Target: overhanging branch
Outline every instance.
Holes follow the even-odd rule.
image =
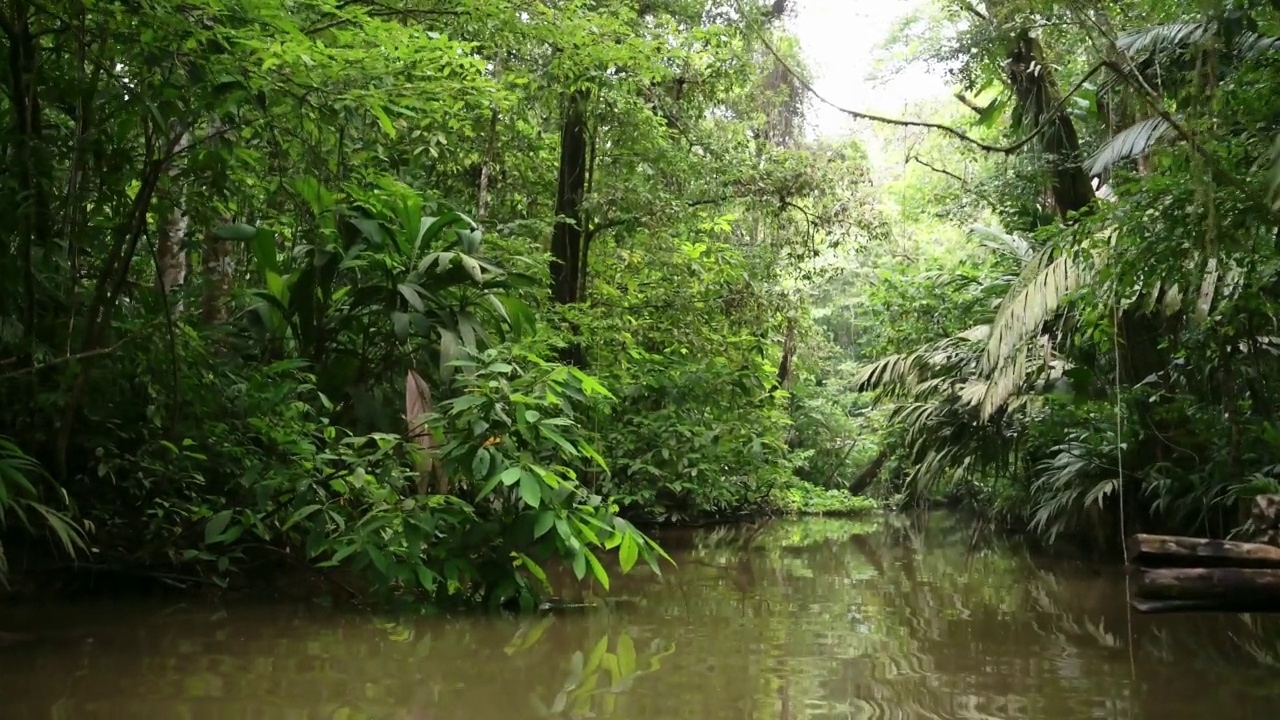
[[[954,127],[940,123],[896,118],[846,108],[831,101],[816,90],[811,83],[793,69],[758,28],[753,26],[751,31],[778,63],[800,86],[821,103],[853,118],[902,127],[912,127],[930,129],[945,133],[985,151],[1003,154],[1012,154],[1028,145],[1047,128],[1053,124],[1052,120],[1065,106],[1066,101],[1077,93],[1084,84],[1107,64],[1103,62],[1096,63],[1055,105],[1050,112],[1045,114],[1039,124],[1029,134],[1010,145],[995,145],[981,141]]]

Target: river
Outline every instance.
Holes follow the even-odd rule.
[[[0,718],[7,720],[174,719],[271,720],[502,720],[546,717],[633,720],[792,720],[826,718],[1046,719],[1118,718],[1155,720],[1276,718],[1280,692],[1280,618],[1229,615],[1129,616],[1122,574],[1082,564],[1036,562],[1015,540],[978,536],[951,516],[937,514],[867,520],[811,519],[664,534],[678,566],[657,577],[646,570],[615,580],[610,602],[592,610],[528,616],[386,617],[309,605],[104,602],[0,608],[0,629],[36,632],[45,638],[0,649]]]

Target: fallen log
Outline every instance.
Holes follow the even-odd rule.
[[[1135,570],[1132,588],[1135,609],[1141,609],[1136,601],[1177,601],[1194,604],[1201,609],[1247,606],[1257,611],[1280,611],[1280,569],[1216,568],[1158,568]]]
[[[1151,600],[1135,597],[1130,601],[1133,609],[1142,614],[1164,614],[1201,612],[1251,614],[1275,612],[1279,609],[1274,602],[1244,601],[1228,600],[1224,601],[1212,600]]]
[[[1280,548],[1263,544],[1173,536],[1137,534],[1130,537],[1126,544],[1126,554],[1129,565],[1147,568],[1238,568],[1280,569]]]

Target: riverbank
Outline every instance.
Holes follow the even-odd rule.
[[[360,575],[339,567],[319,567],[275,553],[264,553],[245,564],[242,570],[219,577],[201,576],[182,566],[161,567],[68,560],[39,545],[14,546],[8,584],[0,587],[0,601],[18,599],[26,601],[130,596],[139,597],[163,596],[201,598],[226,597],[309,601],[321,596],[332,602],[368,607],[379,604],[372,590],[361,588]],[[853,517],[878,512],[880,503],[870,498],[797,480],[771,493],[761,510],[745,515],[722,515],[675,523],[636,523],[647,530],[676,531],[760,521],[781,517]]]

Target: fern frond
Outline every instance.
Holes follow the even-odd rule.
[[[1120,162],[1140,156],[1150,151],[1160,139],[1171,130],[1171,126],[1164,118],[1157,116],[1136,123],[1116,135],[1100,148],[1089,160],[1089,174],[1095,176],[1099,175]]]

